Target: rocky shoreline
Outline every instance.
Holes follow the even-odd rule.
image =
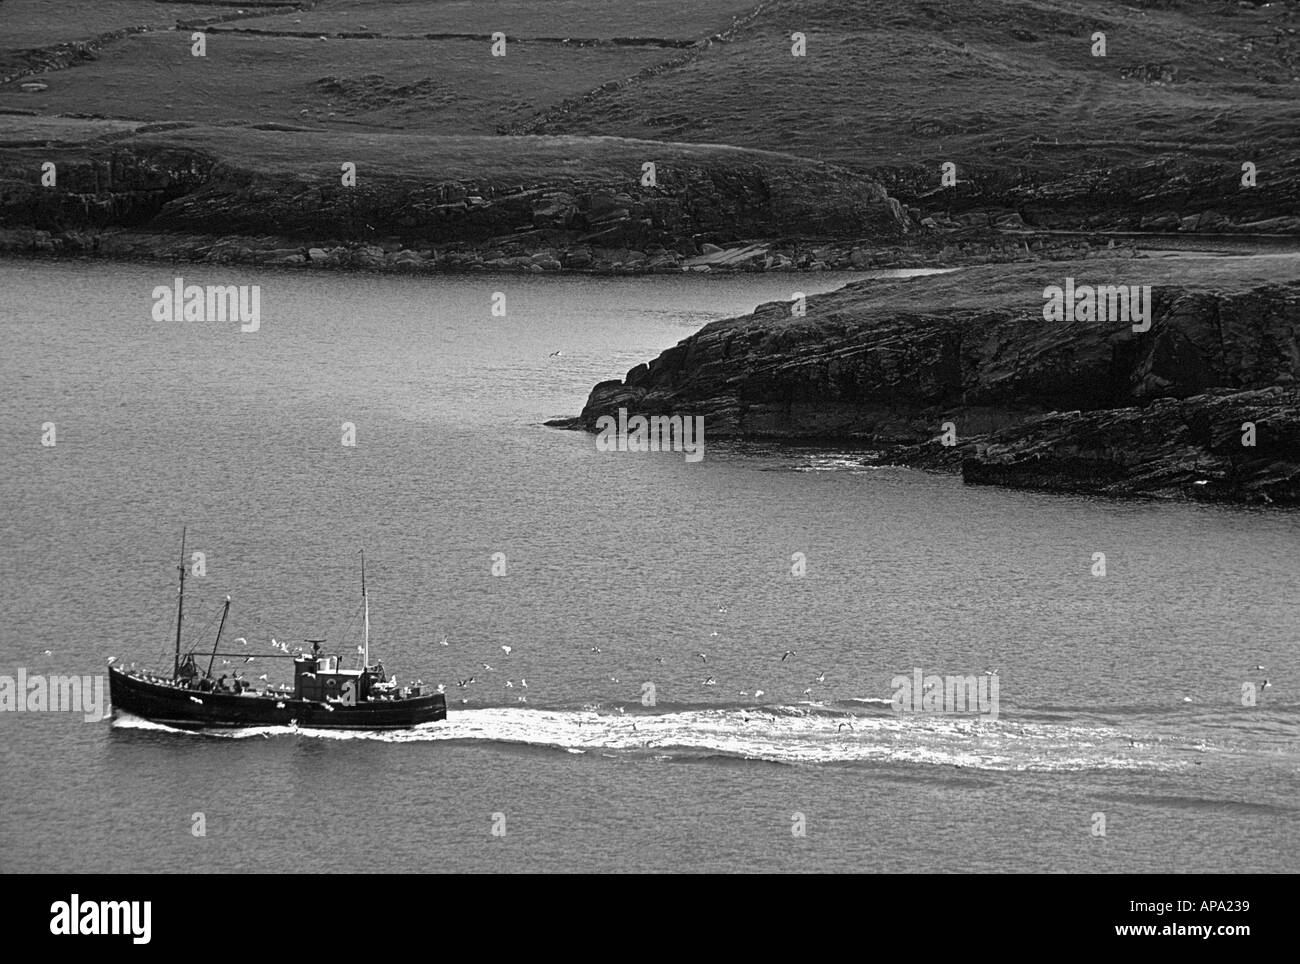
[[[857,271],[885,269],[948,268],[964,265],[1105,257],[1137,257],[1140,249],[1132,239],[1116,243],[1097,234],[1089,238],[1030,234],[1013,237],[990,235],[954,243],[945,240],[917,239],[901,244],[824,240],[741,241],[724,247],[710,243],[681,242],[675,249],[654,242],[643,250],[576,243],[539,246],[517,237],[481,244],[455,242],[413,249],[396,237],[372,243],[326,241],[305,244],[288,237],[234,236],[224,237],[117,229],[75,229],[56,232],[26,228],[0,228],[0,254],[41,258],[68,257],[356,270],[396,273],[488,272],[509,273],[574,273],[620,275]]]
[[[404,272],[569,272],[617,274],[849,271],[1131,257],[1142,247],[1191,245],[1205,248],[1292,242],[1300,236],[1300,216],[1258,220],[1258,208],[1237,204],[1230,219],[1213,211],[1177,217],[1166,209],[1179,200],[1165,191],[1133,206],[1140,216],[1095,217],[1085,226],[1039,212],[1028,224],[1021,213],[1043,207],[1043,198],[975,198],[960,188],[943,200],[944,210],[899,201],[878,179],[835,165],[766,152],[713,146],[561,137],[446,137],[342,134],[274,125],[216,129],[188,123],[166,124],[0,115],[0,252],[41,257],[71,256]],[[355,185],[345,185],[333,159],[347,158],[356,171]],[[648,158],[654,158],[654,183],[637,180]],[[56,184],[41,181],[48,164],[57,170]],[[573,169],[572,154],[583,153],[582,170]],[[916,185],[890,184],[910,197]]]
[[[1176,495],[1206,501],[1300,505],[1300,391],[1280,385],[1254,391],[1234,392],[1222,389],[1185,399],[1162,398],[1145,407],[1082,412],[1054,413],[1027,420],[1013,429],[992,434],[962,461],[962,476],[967,483],[1106,495]],[[1248,426],[1254,426],[1253,446],[1242,444]]]
[[[789,302],[765,304],[749,316],[713,323],[620,379],[595,385],[580,416],[547,424],[594,431],[599,417],[618,413],[702,416],[710,438],[834,443],[879,453],[873,459],[962,474],[966,482],[1104,495],[1178,497],[1245,503],[1300,505],[1300,255],[1253,258],[1115,261],[968,269],[941,276],[856,282],[808,302],[805,316],[793,316]],[[1100,284],[1151,284],[1151,328],[1136,332],[1128,320],[1045,322],[1042,292],[1064,275]]]

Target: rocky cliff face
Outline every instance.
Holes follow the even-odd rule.
[[[65,157],[46,148],[37,150],[29,148],[0,157],[0,225],[50,231],[78,230],[141,226],[156,218],[168,204],[210,183],[214,166],[212,159],[198,152],[184,149],[155,148],[140,150],[126,148],[108,149],[97,155]],[[57,156],[57,182],[54,188],[45,188],[40,182],[42,163]]]
[[[1039,230],[1133,232],[1179,235],[1300,235],[1300,172],[1293,161],[1269,169],[1267,179],[1243,186],[1241,167],[1221,160],[1202,161],[1180,156],[1044,176],[1021,169],[971,165],[967,178],[936,196],[931,170],[879,167],[870,171],[904,206],[917,206],[917,221],[932,220],[937,228],[949,234],[962,228],[989,226],[1015,230],[1030,225]]]
[[[1204,473],[1246,494],[1261,486],[1282,502],[1300,465],[1300,445],[1294,445],[1295,387],[1300,376],[1300,257],[1279,258],[1074,263],[1032,268],[973,268],[944,276],[856,284],[808,302],[805,316],[792,316],[792,303],[763,304],[750,316],[712,324],[618,380],[595,386],[577,422],[586,428],[622,407],[636,413],[702,415],[711,437],[843,440],[896,448],[906,461],[956,466],[962,458],[970,480],[1102,491],[1175,491],[1197,470],[1193,451],[1200,451]],[[1043,289],[1067,276],[1087,285],[1151,285],[1150,330],[1134,332],[1131,320],[1045,322]],[[1252,412],[1278,429],[1241,463],[1224,463],[1227,425],[1251,420]],[[1088,439],[1102,439],[1112,429],[1117,440],[1105,458],[1091,453]],[[941,437],[944,422],[951,422],[959,444],[944,452]],[[1193,428],[1212,409],[1214,431]],[[1182,400],[1178,408],[1155,407],[1161,400]],[[1076,471],[1076,485],[1061,482]],[[1258,393],[1275,387],[1282,395]]]
[[[1113,495],[1180,494],[1201,500],[1300,504],[1300,390],[1279,386],[1255,391],[1235,392],[1221,390],[1185,399],[1163,398],[1147,406],[1089,412],[1050,413],[994,434],[975,446],[962,465],[963,478],[970,483]]]
[[[158,218],[157,227],[192,231],[220,222],[224,234],[255,233],[271,222],[289,237],[358,239],[377,235],[398,237],[413,244],[437,244],[456,241],[485,241],[532,231],[549,232],[555,245],[568,240],[600,245],[642,248],[656,243],[670,247],[701,237],[721,243],[752,236],[775,237],[792,224],[811,234],[896,236],[907,230],[906,216],[876,183],[823,168],[796,175],[741,164],[733,167],[674,169],[652,188],[629,189],[627,185],[582,179],[507,187],[462,180],[407,184],[380,182],[350,190],[335,186],[304,185],[289,178],[269,178],[259,184],[224,170],[201,190],[178,199]]]
[[[614,172],[528,173],[478,178],[440,176],[436,169],[362,176],[356,186],[343,187],[337,174],[308,176],[302,164],[268,168],[225,158],[217,133],[209,147],[169,146],[165,133],[152,132],[105,141],[59,146],[11,143],[0,156],[0,226],[57,232],[121,227],[194,234],[214,239],[268,234],[321,246],[389,240],[411,249],[451,244],[518,245],[528,253],[575,246],[639,250],[655,246],[685,255],[699,254],[699,243],[726,243],[753,237],[780,237],[791,232],[818,236],[898,238],[913,228],[905,211],[871,178],[817,162],[765,163],[760,153],[723,149],[704,162],[705,151],[693,148],[688,162],[659,145],[652,156],[666,156],[653,185],[638,184],[642,155],[630,147],[627,166]],[[56,160],[59,184],[52,189],[40,184],[41,163]],[[185,145],[204,141],[194,129],[186,129]]]

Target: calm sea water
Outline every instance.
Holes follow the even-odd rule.
[[[170,659],[180,527],[207,566],[187,587],[186,647],[210,648],[223,597],[234,599],[224,644],[241,635],[272,683],[289,678],[268,644],[323,635],[346,654],[359,642],[358,549],[366,549],[374,650],[400,678],[448,683],[447,722],[387,735],[257,731],[222,736],[181,734],[130,719],[87,723],[74,713],[0,713],[0,870],[812,871],[1300,871],[1299,514],[965,488],[957,479],[892,468],[865,469],[843,453],[707,443],[702,463],[671,453],[597,453],[591,436],[543,428],[543,419],[577,413],[595,381],[620,375],[711,321],[802,290],[829,290],[844,277],[582,279],[546,277],[387,278],[212,268],[2,261],[0,673],[99,674],[109,657],[164,667]],[[244,335],[236,323],[154,323],[151,290],[181,274],[192,283],[261,284],[262,330]],[[999,672],[1000,717],[896,716],[887,705],[893,676]],[[1272,680],[1255,707],[1242,707],[1242,683]],[[507,317],[490,315],[494,291],[506,293]],[[1106,553],[1107,576],[1091,575],[1093,552]],[[57,445],[40,445],[44,422],[55,422]],[[807,576],[791,575],[792,553],[805,554]],[[642,706],[643,683],[655,683],[656,706]],[[355,425],[356,446],[341,445],[343,422]],[[206,837],[191,835],[193,814],[205,816]]]

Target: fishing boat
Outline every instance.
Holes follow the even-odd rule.
[[[223,652],[219,647],[232,600],[226,597],[215,641],[205,669],[200,669],[192,649],[182,657],[181,644],[186,569],[183,531],[174,661],[170,676],[109,664],[110,698],[114,715],[125,712],[149,721],[183,729],[237,728],[263,726],[373,730],[405,728],[446,719],[446,696],[422,685],[399,687],[394,676],[390,681],[381,662],[370,662],[368,600],[363,553],[361,563],[362,606],[364,614],[364,638],[358,668],[343,668],[339,654],[327,654],[322,648],[323,640],[306,640],[313,645],[311,654],[273,654],[269,657],[293,660],[293,690],[252,687],[240,676],[213,678],[212,667],[217,656],[247,657],[247,652]]]

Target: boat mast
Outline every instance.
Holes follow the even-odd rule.
[[[186,527],[183,527],[179,574],[178,606],[173,679],[177,679],[179,675],[179,658],[181,639],[183,612],[183,598],[185,575],[185,547]]]
[[[364,615],[363,621],[364,625],[364,644],[363,669],[368,668],[369,664],[369,630],[368,599],[365,581],[364,556],[364,550],[361,550],[361,579]]]
[[[206,675],[210,677],[213,663],[215,659],[231,602],[231,598],[227,594],[225,601],[222,615],[212,653],[208,666]]]

